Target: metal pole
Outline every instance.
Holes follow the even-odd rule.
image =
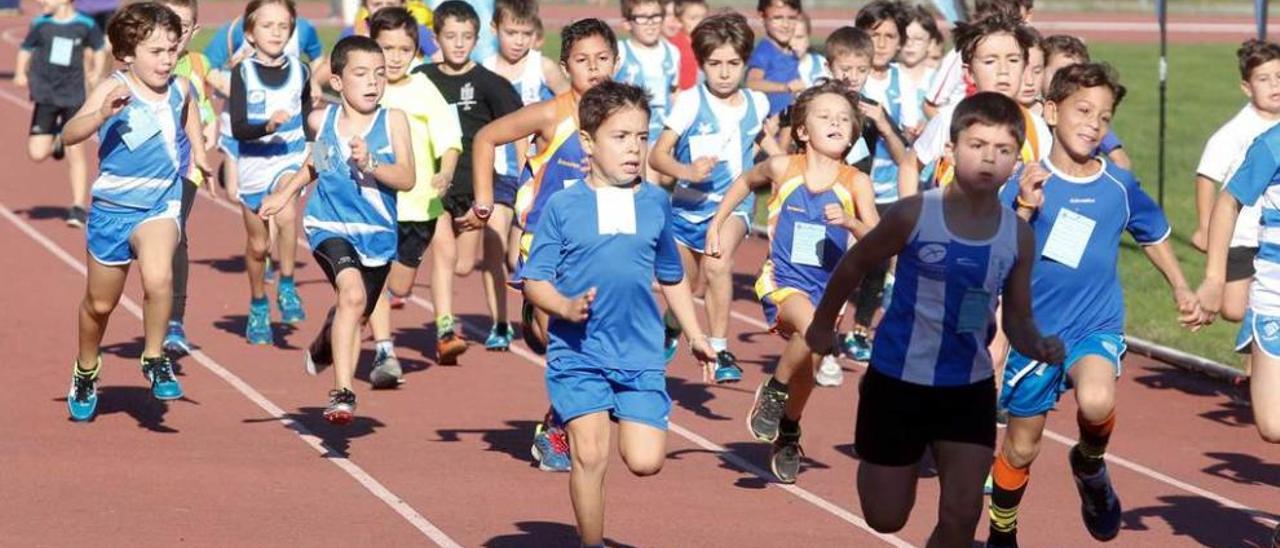
[[[1158,127],[1158,202],[1162,208],[1164,204],[1165,174],[1167,94],[1167,0],[1158,0],[1156,5],[1160,38],[1159,73],[1159,104]]]
[[[1256,25],[1257,39],[1265,41],[1267,37],[1268,10],[1269,0],[1255,0],[1254,5],[1255,21]]]

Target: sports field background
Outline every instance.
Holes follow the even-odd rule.
[[[1173,227],[1172,243],[1193,290],[1203,276],[1204,256],[1189,244],[1196,222],[1194,202],[1194,171],[1203,146],[1212,132],[1244,105],[1233,44],[1171,45],[1169,48],[1169,96],[1164,207]],[[1178,326],[1168,285],[1128,236],[1122,254],[1121,275],[1124,282],[1130,334],[1229,365],[1238,366],[1238,358],[1231,350],[1236,325],[1221,321],[1193,335]],[[1088,43],[1094,59],[1111,63],[1118,71],[1129,93],[1117,112],[1114,125],[1134,163],[1136,173],[1151,196],[1157,195],[1157,127],[1158,105],[1157,64],[1158,46],[1154,44],[1124,44],[1095,42]],[[557,60],[560,49],[558,28],[548,28],[543,51]],[[327,49],[333,45],[339,28],[321,25],[317,29]],[[207,28],[193,39],[192,49],[203,48],[212,33]],[[1192,7],[1196,2],[1173,2],[1170,6]],[[820,44],[823,36],[814,36],[814,45]],[[1204,4],[1229,4],[1211,1]]]

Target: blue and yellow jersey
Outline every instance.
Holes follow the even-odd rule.
[[[557,192],[585,179],[587,171],[587,158],[580,142],[577,112],[578,100],[571,91],[557,96],[553,99],[557,120],[551,141],[537,155],[530,157],[522,173],[520,186],[516,198],[516,212],[519,223],[525,234],[522,249],[527,250],[526,242],[536,232],[542,211],[548,199]]]

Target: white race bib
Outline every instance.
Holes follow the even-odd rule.
[[[793,226],[793,233],[791,253],[791,263],[816,267],[821,267],[827,233],[825,225],[797,222]]]
[[[48,60],[50,64],[61,66],[70,66],[75,43],[74,39],[54,36],[52,42]]]
[[[152,137],[160,132],[159,124],[149,109],[140,105],[129,109],[126,118],[127,131],[121,137],[126,146],[131,150],[135,150]]]
[[[1081,259],[1096,225],[1096,221],[1073,211],[1063,208],[1059,212],[1042,252],[1043,256],[1073,268],[1078,268]]]
[[[636,234],[635,191],[630,188],[601,188],[595,190],[597,205],[598,235],[632,234]]]

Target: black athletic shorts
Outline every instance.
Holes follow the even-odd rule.
[[[34,108],[28,135],[56,135],[60,133],[65,124],[73,118],[80,107],[76,106],[63,106],[41,103],[37,103]]]
[[[993,379],[986,379],[973,384],[953,387],[939,387],[919,385],[893,378],[869,367],[861,382],[856,422],[855,448],[862,461],[883,466],[906,466],[918,463],[927,446],[936,441],[946,441],[995,447],[996,390]]]
[[[361,275],[365,291],[366,303],[362,316],[367,317],[371,314],[384,287],[389,270],[389,263],[378,267],[368,267],[363,265],[353,245],[347,240],[340,238],[330,238],[321,242],[312,253],[331,284],[336,288],[336,276],[344,269],[351,268],[358,269]]]
[[[475,202],[475,198],[473,193],[467,192],[468,193],[450,194],[442,198],[442,204],[445,210],[449,212],[453,219],[462,219],[471,209]]]
[[[397,262],[412,269],[416,269],[421,265],[424,254],[432,239],[435,232],[437,219],[427,221],[406,221],[397,223],[398,246],[397,251]]]
[[[1232,282],[1251,278],[1255,275],[1254,260],[1258,252],[1258,247],[1230,247],[1228,250],[1226,276],[1226,282]]]

